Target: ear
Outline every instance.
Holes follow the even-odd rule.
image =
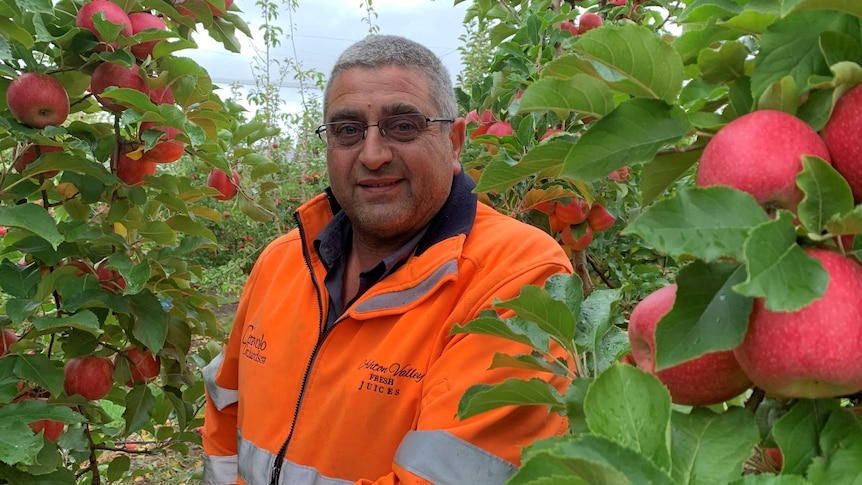
[[[460,160],[460,156],[466,137],[466,123],[464,118],[460,117],[454,121],[450,127],[449,134],[452,152],[453,173],[458,174],[463,169]]]

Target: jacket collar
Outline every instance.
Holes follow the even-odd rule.
[[[452,187],[448,198],[437,214],[429,223],[427,232],[417,246],[415,255],[420,255],[426,250],[445,239],[462,234],[467,235],[473,227],[478,201],[477,195],[473,191],[475,184],[463,169],[453,179]],[[331,187],[324,189],[331,211],[330,218],[342,210],[331,191]],[[309,204],[306,204],[297,211],[297,220],[299,220],[298,214]]]

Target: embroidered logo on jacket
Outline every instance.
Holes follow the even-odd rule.
[[[409,364],[404,364],[396,362],[389,364],[382,364],[376,361],[364,359],[357,369],[367,371],[360,383],[357,390],[373,392],[386,395],[397,396],[401,394],[400,386],[406,381],[420,382],[426,375]]]
[[[241,343],[242,343],[241,352],[243,356],[255,362],[263,364],[266,362],[266,356],[263,354],[267,347],[267,343],[265,338],[265,334],[255,335],[256,326],[256,322],[247,326],[243,333]]]

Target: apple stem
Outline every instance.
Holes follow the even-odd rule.
[[[746,401],[744,405],[745,409],[749,410],[750,412],[755,413],[760,404],[765,397],[765,391],[755,386],[751,395]]]

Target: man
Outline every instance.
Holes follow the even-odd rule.
[[[326,144],[330,189],[297,209],[298,229],[276,240],[261,254],[244,291],[229,342],[223,353],[204,369],[208,395],[204,432],[205,484],[476,484],[504,482],[518,467],[521,448],[540,438],[565,432],[565,420],[541,406],[507,407],[461,421],[456,416],[458,402],[467,389],[476,384],[549,375],[516,369],[487,370],[495,353],[526,353],[528,348],[491,336],[449,334],[453,326],[475,319],[497,299],[513,299],[526,284],[542,285],[550,275],[573,270],[559,245],[545,233],[477,203],[472,184],[458,161],[465,136],[465,121],[459,117],[449,75],[439,59],[427,49],[402,37],[373,36],[348,48],[337,61],[324,92],[324,123],[317,131]],[[562,391],[566,382],[552,381]]]

